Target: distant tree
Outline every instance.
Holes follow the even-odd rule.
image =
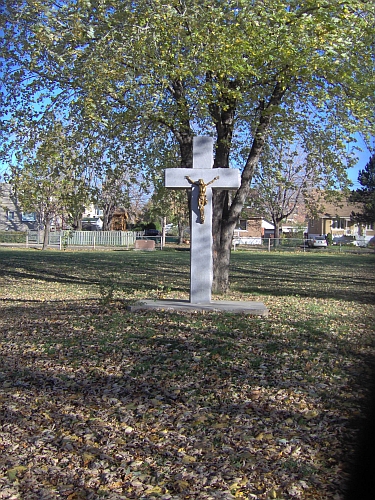
[[[304,203],[306,197],[311,191],[311,187],[317,179],[318,168],[301,147],[287,142],[280,142],[266,147],[265,152],[260,161],[254,177],[253,185],[256,196],[250,198],[250,206],[258,213],[274,223],[274,237],[279,239],[281,223],[294,213],[298,205]]]
[[[179,244],[183,243],[185,228],[189,226],[189,213],[187,197],[185,190],[171,190],[159,185],[155,191],[150,201],[149,207],[148,209],[150,214],[154,217],[164,218],[165,217],[168,223],[172,223],[178,228]]]
[[[363,204],[363,210],[360,212],[352,212],[352,219],[358,222],[367,223],[375,223],[375,153],[370,159],[364,169],[359,172],[358,179],[359,183],[364,187],[358,189],[351,194],[350,201]]]
[[[44,228],[43,249],[47,248],[51,223],[57,217],[73,222],[78,213],[82,213],[88,201],[88,188],[82,170],[77,169],[75,154],[71,149],[63,128],[57,121],[52,128],[40,134],[37,142],[33,137],[28,150],[28,155],[26,159],[18,158],[17,166],[12,167],[12,183],[14,191],[23,210],[30,212],[36,212]],[[24,145],[25,152],[28,145]]]
[[[112,218],[114,213],[117,208],[123,208],[128,210],[130,205],[129,190],[131,180],[126,171],[116,168],[108,168],[103,179],[98,177],[96,180],[96,185],[94,188],[94,199],[97,206],[103,210],[103,231],[109,230]]]

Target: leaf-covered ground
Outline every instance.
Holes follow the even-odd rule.
[[[367,391],[374,346],[374,317],[375,279],[373,274],[374,256],[304,254],[292,255],[235,253],[232,258],[232,292],[226,299],[262,300],[270,310],[269,318],[216,314],[128,313],[125,303],[143,297],[188,297],[188,252],[171,251],[148,253],[128,252],[68,253],[0,249],[0,329],[0,499],[227,499],[342,499]]]

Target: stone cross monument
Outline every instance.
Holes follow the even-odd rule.
[[[237,189],[240,185],[240,174],[238,170],[226,168],[213,168],[213,140],[209,137],[195,137],[193,144],[193,168],[171,168],[165,170],[165,186],[172,189],[192,189],[191,206],[191,232],[190,301],[169,299],[158,300],[154,299],[144,299],[127,307],[129,311],[147,310],[198,311],[225,312],[254,315],[267,316],[269,312],[262,302],[242,301],[211,301],[211,293],[213,273],[212,234],[212,189]]]
[[[240,170],[225,168],[218,168],[212,169],[213,163],[213,139],[209,137],[194,137],[193,142],[193,168],[170,168],[165,170],[165,187],[175,189],[192,189],[191,204],[191,248],[190,271],[190,303],[195,304],[210,303],[213,274],[212,231],[212,189],[237,189],[240,185]]]

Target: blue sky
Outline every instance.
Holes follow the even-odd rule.
[[[357,164],[354,168],[348,169],[348,175],[350,179],[353,183],[353,188],[355,189],[360,187],[358,180],[358,175],[359,171],[364,169],[370,158],[372,154],[367,147],[365,143],[360,136],[358,139],[358,145],[364,151],[358,153],[359,160]]]

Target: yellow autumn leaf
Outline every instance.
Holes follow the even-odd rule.
[[[273,439],[273,434],[271,433],[264,433],[260,432],[255,438],[257,440],[269,440]]]
[[[304,418],[308,420],[309,420],[314,418],[318,416],[319,414],[320,413],[316,410],[311,410],[303,414]]]
[[[156,486],[152,487],[146,491],[147,495],[151,495],[151,494],[155,495],[159,495],[163,493],[162,488],[159,487],[159,486]]]
[[[15,466],[14,468],[8,469],[7,474],[9,481],[14,482],[17,480],[18,474],[20,472],[27,470],[27,467],[23,466]]]
[[[276,499],[277,497],[277,491],[273,488],[272,488],[269,493],[268,496],[268,498],[272,499]]]
[[[222,429],[227,427],[229,425],[225,423],[217,423],[212,426],[212,427],[216,429]]]
[[[95,455],[91,453],[85,452],[82,454],[82,458],[83,460],[84,466],[87,466],[91,461],[95,459]]]
[[[174,487],[179,491],[183,491],[187,489],[189,487],[189,483],[187,481],[183,480],[179,480],[174,483]]]
[[[207,420],[207,417],[204,415],[200,415],[202,416],[198,416],[193,422],[193,425],[197,425],[203,423]]]

